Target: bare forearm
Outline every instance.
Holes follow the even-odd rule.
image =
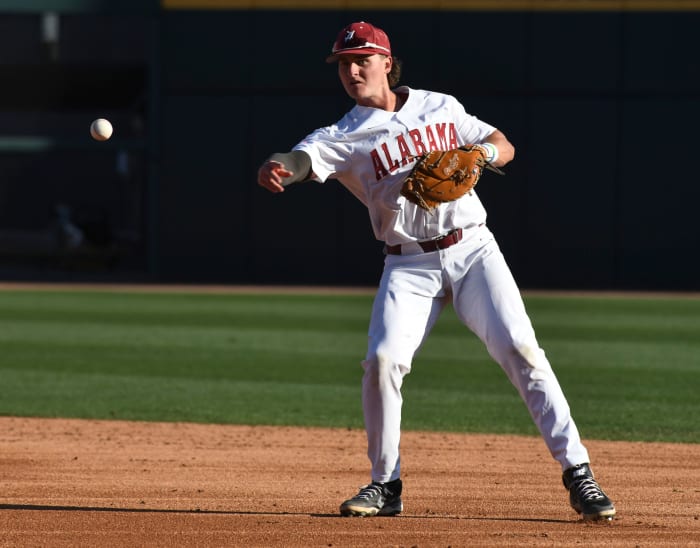
[[[490,143],[495,146],[498,152],[497,157],[494,161],[490,162],[497,167],[501,167],[513,160],[515,153],[514,147],[500,130],[496,130],[487,137],[483,142]]]

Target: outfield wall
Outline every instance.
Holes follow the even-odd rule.
[[[419,2],[410,10],[396,9],[391,2],[375,2],[371,9],[351,0],[329,9],[279,9],[274,2],[165,0],[159,9],[105,14],[99,2],[93,2],[91,14],[67,13],[61,19],[73,24],[73,50],[64,43],[55,60],[46,61],[46,48],[11,48],[11,59],[0,59],[0,73],[20,83],[0,92],[0,122],[31,138],[50,112],[53,135],[60,134],[57,144],[43,149],[30,139],[19,144],[36,150],[7,150],[15,141],[0,138],[0,261],[3,257],[2,228],[36,229],[45,223],[45,211],[57,200],[69,201],[75,211],[94,211],[104,230],[126,235],[108,261],[69,263],[69,276],[138,278],[164,282],[374,284],[382,266],[381,245],[373,240],[365,210],[337,182],[293,186],[284,195],[274,196],[255,186],[255,170],[268,153],[289,148],[314,128],[337,120],[351,105],[337,80],[334,67],[323,62],[335,34],[348,21],[366,19],[388,30],[395,53],[404,62],[403,84],[455,94],[472,113],[504,130],[518,150],[505,179],[486,176],[477,189],[489,212],[489,221],[521,285],[530,288],[660,289],[697,290],[700,286],[699,229],[694,220],[700,189],[691,163],[699,142],[694,130],[700,123],[700,69],[694,32],[700,25],[700,2],[495,2],[500,11],[485,11],[483,2]],[[103,147],[70,137],[103,111],[117,119],[115,140]],[[3,13],[0,4],[0,42],[23,41],[36,13]],[[5,275],[52,277],[67,269],[44,257],[38,269],[5,268]],[[33,130],[25,129],[23,113],[34,117]],[[26,94],[40,82],[48,94]],[[78,39],[92,31],[91,48]],[[578,9],[545,9],[564,4]],[[93,93],[77,93],[93,85]]]

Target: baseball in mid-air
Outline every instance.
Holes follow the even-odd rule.
[[[113,128],[111,123],[106,119],[102,118],[98,118],[93,121],[90,127],[90,133],[93,138],[98,141],[104,141],[108,140],[111,136],[113,132]]]

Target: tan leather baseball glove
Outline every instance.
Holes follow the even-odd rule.
[[[445,151],[432,151],[422,155],[403,183],[400,193],[409,200],[424,209],[430,211],[441,203],[453,201],[463,196],[473,189],[479,180],[484,169],[488,169],[501,175],[505,173],[486,161],[487,151],[481,145],[466,145],[456,149]]]

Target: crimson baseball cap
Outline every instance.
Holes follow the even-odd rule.
[[[336,61],[340,55],[349,54],[356,54],[365,55],[380,54],[391,56],[391,48],[389,39],[386,33],[381,29],[363,21],[353,23],[342,29],[334,42],[331,55],[327,57],[326,62],[330,63]]]

